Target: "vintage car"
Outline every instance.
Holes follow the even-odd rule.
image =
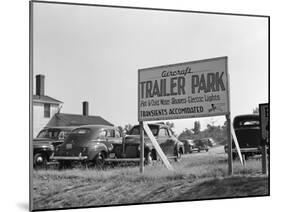
[[[184,152],[184,146],[182,142],[181,142],[174,136],[169,127],[164,124],[160,124],[147,124],[155,137],[157,141],[164,153],[167,157],[174,158],[177,162],[181,157]],[[125,137],[123,146],[125,158],[140,158],[140,125],[135,125],[129,132],[127,136]],[[145,132],[144,134],[144,155],[146,164],[150,164],[154,160],[158,160],[156,151],[152,143]]]
[[[207,143],[206,144],[210,147],[214,147],[216,144],[214,140],[212,139],[214,138],[202,138],[203,141]]]
[[[261,145],[260,124],[259,118],[259,114],[250,114],[248,115],[240,115],[235,117],[233,121],[233,125],[234,129],[242,154],[244,154],[246,160],[249,156],[253,156],[257,154],[260,154]],[[232,142],[233,154],[233,158],[237,157],[237,153],[234,142]],[[226,152],[227,150],[227,146],[226,148]]]
[[[67,167],[72,165],[77,162],[84,164],[88,167],[95,167],[99,168],[103,167],[105,163],[105,159],[109,157],[112,153],[116,157],[122,157],[122,138],[118,129],[114,127],[110,126],[102,125],[84,125],[86,126],[81,126],[73,130],[68,136],[63,144],[56,147],[54,153],[51,157],[52,161],[53,160],[59,161],[60,167]]]
[[[208,152],[209,148],[208,141],[203,139],[198,139],[194,140],[194,149],[198,151],[196,152],[204,151]]]
[[[180,140],[184,145],[184,150],[185,150],[184,152],[185,154],[194,152],[195,151],[199,151],[197,150],[199,149],[195,148],[195,145],[192,139],[180,139]]]
[[[51,161],[50,160],[49,158],[52,154],[54,150],[54,147],[63,143],[65,141],[64,140],[74,127],[70,127],[64,126],[66,127],[53,127],[45,128],[39,132],[39,133],[36,138],[33,139],[33,160],[34,168],[39,168],[46,167],[47,163]]]

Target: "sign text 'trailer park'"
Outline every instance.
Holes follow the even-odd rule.
[[[203,60],[163,66],[148,68],[139,70],[138,83],[138,121],[161,120],[198,117],[216,116],[219,115],[225,115],[229,113],[229,107],[227,61],[227,57],[222,57],[218,58],[215,58]]]

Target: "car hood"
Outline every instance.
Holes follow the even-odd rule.
[[[56,146],[56,145],[64,143],[62,142],[64,141],[60,141],[48,138],[34,138],[33,141],[33,145],[36,146],[48,145],[52,145]]]
[[[33,142],[33,148],[37,148],[48,147],[53,147],[52,143],[47,141],[43,142]]]

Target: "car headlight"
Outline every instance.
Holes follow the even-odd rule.
[[[141,151],[141,147],[142,146],[138,145],[138,151]]]

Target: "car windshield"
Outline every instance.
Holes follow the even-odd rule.
[[[40,131],[38,135],[37,134],[37,138],[45,138],[57,140],[59,137],[59,135],[61,131],[61,129],[46,129],[41,131]]]
[[[133,127],[128,134],[131,135],[140,135],[140,127],[141,126],[137,125]],[[157,136],[158,134],[159,127],[156,125],[148,125],[154,136]],[[145,131],[144,133],[146,135],[147,135]]]

